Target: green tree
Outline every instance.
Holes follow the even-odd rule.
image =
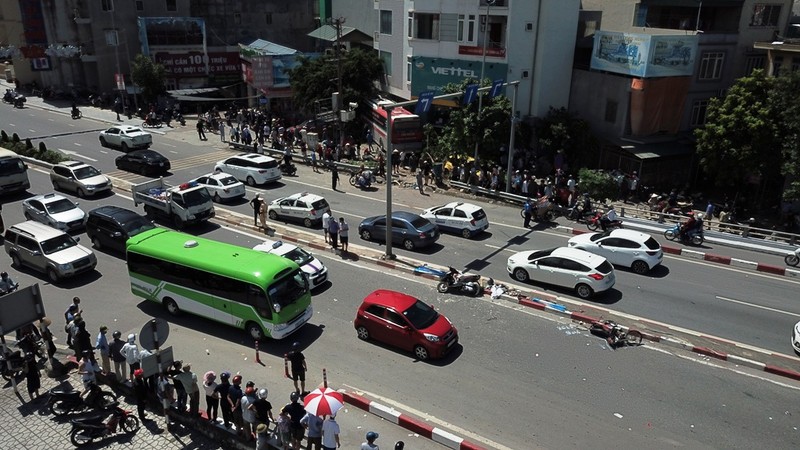
[[[337,62],[335,57],[322,56],[317,58],[300,58],[300,65],[288,71],[295,104],[308,113],[315,113],[315,102],[319,100],[328,101],[331,97],[332,93],[337,91]],[[342,101],[344,106],[351,102],[364,105],[366,101],[376,98],[378,94],[377,83],[383,74],[383,64],[376,52],[354,48],[340,54],[342,69]]]
[[[596,163],[596,156],[599,149],[599,144],[597,139],[591,131],[589,124],[564,108],[555,109],[551,107],[546,117],[542,118],[536,125],[536,137],[540,149],[540,153],[551,158],[560,150],[564,155],[571,168],[590,167]]]
[[[440,150],[448,155],[473,156],[475,143],[479,142],[479,156],[481,160],[496,161],[499,155],[501,146],[508,146],[509,140],[511,105],[510,99],[502,95],[492,98],[485,95],[483,100],[481,113],[478,115],[478,102],[474,101],[470,105],[456,107],[450,110],[449,120],[440,133],[438,143]],[[442,89],[444,94],[463,92],[468,84],[472,84],[476,80],[465,80],[457,84],[452,83],[447,85]],[[524,126],[518,126],[517,130],[516,143],[521,142]],[[453,99],[459,106],[462,102],[462,96]],[[491,84],[488,79],[484,79],[482,86],[487,86]]]
[[[608,173],[603,171],[581,168],[578,175],[578,181],[581,192],[589,193],[590,197],[597,201],[605,202],[609,199],[617,198],[619,194],[619,190],[618,185],[612,176]]]
[[[783,198],[788,201],[800,200],[800,72],[795,71],[783,73],[774,80],[774,84],[769,97],[769,102],[775,118],[774,123],[778,130],[777,135],[779,136],[782,161],[781,172],[787,177],[789,182],[783,193]]]
[[[139,53],[134,59],[131,66],[131,78],[134,84],[141,89],[143,98],[146,103],[155,103],[157,96],[165,92],[165,68],[160,64],[155,63],[152,59]]]
[[[709,176],[716,186],[724,188],[738,187],[746,179],[780,177],[781,165],[775,162],[781,160],[781,145],[779,131],[770,102],[770,95],[775,79],[767,77],[762,70],[756,70],[751,76],[738,79],[723,98],[712,98],[708,105],[705,125],[695,130],[697,154],[700,158],[700,166]]]

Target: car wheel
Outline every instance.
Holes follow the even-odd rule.
[[[309,218],[305,218],[303,222],[304,226],[308,228],[311,228],[313,224],[313,221]]]
[[[53,283],[55,283],[59,281],[59,276],[57,272],[52,268],[48,268],[47,271],[47,275],[49,280]]]
[[[53,188],[56,192],[57,191],[61,190],[61,188],[57,181],[53,180],[52,182]]]
[[[430,356],[428,351],[424,346],[418,345],[414,347],[414,354],[417,358],[418,359],[422,361],[427,360]]]
[[[102,245],[98,237],[96,236],[91,239],[91,240],[93,247],[98,250],[102,248]]]
[[[76,192],[77,196],[80,198],[85,198],[87,194],[86,193],[83,189],[79,188],[78,188]]]
[[[178,316],[181,312],[176,302],[172,299],[168,297],[164,299],[163,303],[165,307],[170,314],[174,316]]]
[[[362,239],[365,240],[371,240],[371,238],[372,236],[370,231],[365,229],[366,230],[362,230],[360,234]]]
[[[122,142],[121,147],[122,152],[127,153],[129,150],[128,144],[126,142]]]
[[[525,282],[529,281],[529,276],[528,272],[524,269],[520,268],[516,268],[513,272],[513,276],[516,280],[521,282]]]
[[[27,220],[32,220],[32,216],[27,212],[26,213],[25,211],[24,216],[26,219]]]
[[[416,247],[415,246],[414,242],[409,239],[405,239],[403,242],[403,247],[407,250],[412,250]]]
[[[639,260],[635,261],[634,261],[631,267],[634,272],[638,274],[644,274],[648,272],[649,271],[649,267],[647,263],[643,261]]]
[[[358,338],[365,341],[369,339],[370,337],[369,331],[364,326],[360,326],[356,329]]]
[[[99,139],[100,143],[102,147],[107,147],[108,145],[104,137],[101,136]]]
[[[462,237],[466,239],[469,239],[471,236],[471,231],[468,229],[463,229],[461,233]]]
[[[22,267],[22,264],[21,259],[18,254],[14,253],[11,256],[13,266],[18,269]]]
[[[252,176],[248,176],[246,179],[246,181],[247,185],[252,187],[257,185],[253,177]]]
[[[265,337],[262,328],[254,322],[248,322],[245,327],[248,335],[253,339],[257,341],[262,341]]]
[[[213,201],[217,203],[221,203],[221,198],[219,194],[217,193],[215,193],[213,197]]]
[[[271,221],[272,220],[277,220],[278,216],[276,212],[277,211],[271,210],[273,211],[269,211],[268,215]]]
[[[582,299],[586,299],[590,298],[593,294],[594,293],[591,287],[583,283],[580,284],[579,284],[575,287],[575,291],[578,297]]]
[[[173,223],[176,229],[180,230],[183,229],[184,225],[184,222],[180,217],[176,216],[173,219]]]

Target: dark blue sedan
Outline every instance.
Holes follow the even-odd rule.
[[[392,231],[392,243],[401,245],[408,250],[412,250],[416,248],[429,246],[438,240],[440,234],[437,226],[421,216],[408,212],[399,211],[393,212],[391,221]],[[385,214],[364,219],[359,225],[358,229],[360,237],[365,240],[385,241],[387,221]]]

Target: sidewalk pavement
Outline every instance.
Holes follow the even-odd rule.
[[[95,410],[58,419],[47,408],[47,391],[53,388],[83,390],[75,359],[63,349],[58,349],[56,368],[65,368],[66,374],[51,378],[42,364],[40,397],[30,401],[24,377],[18,381],[19,396],[13,391],[11,382],[4,383],[0,399],[0,449],[72,449],[69,437],[70,425],[68,420],[99,415]],[[484,449],[427,422],[371,400],[354,392],[344,392],[346,404],[339,412],[336,419],[341,429],[340,438],[343,448],[354,448],[363,442],[367,431],[377,431],[380,436],[378,443],[388,448],[401,439],[410,449]],[[255,442],[246,443],[237,438],[232,430],[226,430],[221,423],[212,424],[206,420],[190,421],[188,415],[181,416],[173,415],[179,424],[167,430],[163,415],[155,413],[152,405],[148,408],[147,417],[153,421],[140,423],[141,427],[136,433],[129,435],[120,432],[101,441],[94,448],[126,448],[167,450],[190,448],[202,450],[221,449],[255,449]],[[98,379],[103,389],[119,395],[120,406],[137,414],[131,386],[117,384],[113,378],[100,375]],[[277,388],[270,390],[274,417],[287,401]],[[201,392],[200,409],[205,410],[205,399]],[[270,380],[265,386],[276,386],[280,381]],[[278,448],[276,439],[272,439],[270,448]],[[205,370],[195,366],[196,371]]]

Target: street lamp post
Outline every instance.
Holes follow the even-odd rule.
[[[479,87],[482,85],[485,71],[485,67],[487,48],[489,24],[489,17],[490,7],[495,4],[496,0],[485,0],[487,5],[486,16],[484,27],[484,29],[482,59],[480,78],[478,83]],[[476,139],[474,150],[475,165],[478,163],[478,152],[480,139]],[[478,119],[480,119],[482,110],[482,102],[483,94],[479,95],[478,108]]]

